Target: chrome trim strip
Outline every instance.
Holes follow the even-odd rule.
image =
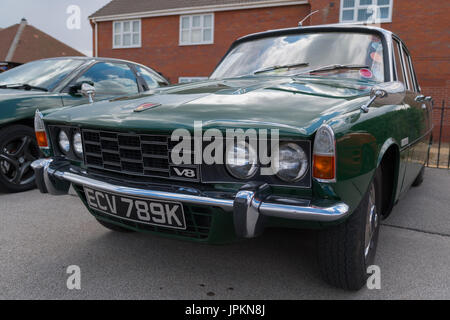
[[[422,135],[418,138],[417,137],[414,141],[410,142],[404,146],[400,148],[400,151],[404,151],[404,150],[409,148],[413,146],[425,138],[426,136],[431,134],[433,130],[433,127],[426,132],[426,133]]]
[[[349,214],[349,206],[343,203],[337,203],[329,207],[319,207],[312,205],[307,207],[305,206],[296,206],[281,204],[275,204],[264,202],[262,202],[260,206],[259,210],[262,215],[276,217],[298,220],[318,221],[327,222],[338,220]]]

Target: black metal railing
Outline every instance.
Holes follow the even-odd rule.
[[[446,106],[445,100],[443,100],[440,107],[433,106],[433,123],[434,121],[433,139],[432,144],[429,150],[427,163],[427,167],[440,168],[445,168],[450,169],[450,107]],[[438,125],[436,125],[435,116],[439,117],[438,118]]]

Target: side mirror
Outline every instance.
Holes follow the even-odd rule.
[[[379,106],[386,105],[394,105],[401,104],[405,97],[406,91],[404,84],[401,82],[396,81],[392,82],[381,83],[376,85],[371,89],[370,94],[370,100],[366,104],[361,107],[361,110],[366,113],[369,111],[369,107],[374,103]]]
[[[73,85],[69,87],[69,94],[76,96],[80,96],[82,95],[81,90],[83,88],[81,88],[84,83],[88,84],[92,86],[94,86],[94,83],[91,81],[81,81],[83,82],[78,82]]]
[[[94,86],[87,83],[83,83],[81,86],[81,94],[84,96],[89,98],[89,103],[93,103],[94,102],[93,98],[95,95],[95,90]]]

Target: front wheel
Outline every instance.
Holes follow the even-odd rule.
[[[381,169],[377,169],[375,176],[361,202],[357,208],[347,220],[340,224],[326,229],[319,232],[318,239],[318,260],[322,275],[327,282],[333,286],[349,290],[358,290],[365,285],[368,277],[367,269],[374,261],[378,240],[381,212],[381,188],[382,178]]]
[[[34,130],[30,127],[22,125],[15,125],[0,130],[0,191],[9,192],[21,192],[35,188],[35,177],[33,169],[31,167],[31,163],[35,160],[39,158],[39,150],[35,137]]]

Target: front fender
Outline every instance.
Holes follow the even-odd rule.
[[[9,95],[5,97],[0,96],[0,127],[1,127],[26,119],[31,121],[34,117],[35,111],[38,107],[42,111],[62,107],[62,101],[58,94],[49,94],[35,95],[31,94],[21,95],[19,91],[16,95]]]
[[[390,137],[384,142],[380,149],[380,151],[378,155],[377,164],[377,168],[380,165],[383,158],[386,152],[390,147],[395,147],[398,151],[399,149],[399,145],[397,141],[394,138]]]

